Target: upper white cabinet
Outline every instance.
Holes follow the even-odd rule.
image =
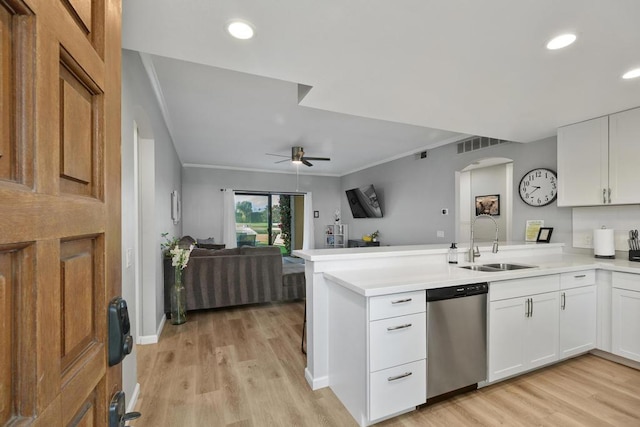
[[[640,203],[640,193],[634,185],[634,169],[640,150],[640,108],[634,109],[566,126],[558,129],[557,157],[558,191],[558,206],[588,206],[614,204],[631,204]]]
[[[609,115],[609,184],[612,190],[611,197],[611,203],[618,204],[631,204],[640,203],[640,192],[637,187],[638,181],[637,172],[640,153],[640,108]]]
[[[558,129],[557,156],[558,196],[557,202],[559,206],[602,205],[605,200],[603,192],[608,186],[608,116],[595,119],[567,126]]]

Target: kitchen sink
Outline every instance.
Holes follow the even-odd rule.
[[[515,270],[531,268],[535,268],[535,266],[521,264],[501,263],[493,263],[489,264],[485,264],[482,266],[487,267],[494,268],[502,271]]]
[[[489,272],[494,272],[515,270],[531,268],[535,268],[535,266],[521,264],[501,263],[490,263],[487,264],[480,265],[476,264],[459,267],[466,269],[474,271]]]
[[[482,265],[469,265],[460,267],[461,268],[475,271],[492,272],[504,271],[506,270],[501,270],[497,268],[490,267]]]

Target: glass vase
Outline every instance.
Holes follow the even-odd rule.
[[[174,283],[171,289],[171,324],[176,325],[182,324],[186,322],[186,295],[184,286],[182,280],[182,269],[176,267],[174,270]]]

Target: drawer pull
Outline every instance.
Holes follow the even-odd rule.
[[[410,302],[412,301],[412,298],[407,298],[405,299],[398,300],[394,301],[391,301],[391,304],[396,304]]]
[[[397,376],[389,377],[387,379],[389,382],[401,379],[412,375],[412,372],[406,372],[402,374]]]
[[[586,274],[581,274],[583,275],[576,275],[573,277],[577,279],[581,278],[585,278],[586,276]]]
[[[389,327],[386,329],[389,331],[402,329],[407,328],[412,326],[412,324],[410,323],[402,325],[401,325]]]

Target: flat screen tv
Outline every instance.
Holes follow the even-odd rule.
[[[354,218],[381,218],[383,215],[378,198],[373,185],[369,185],[363,187],[351,189],[346,191],[346,194],[352,214]]]

